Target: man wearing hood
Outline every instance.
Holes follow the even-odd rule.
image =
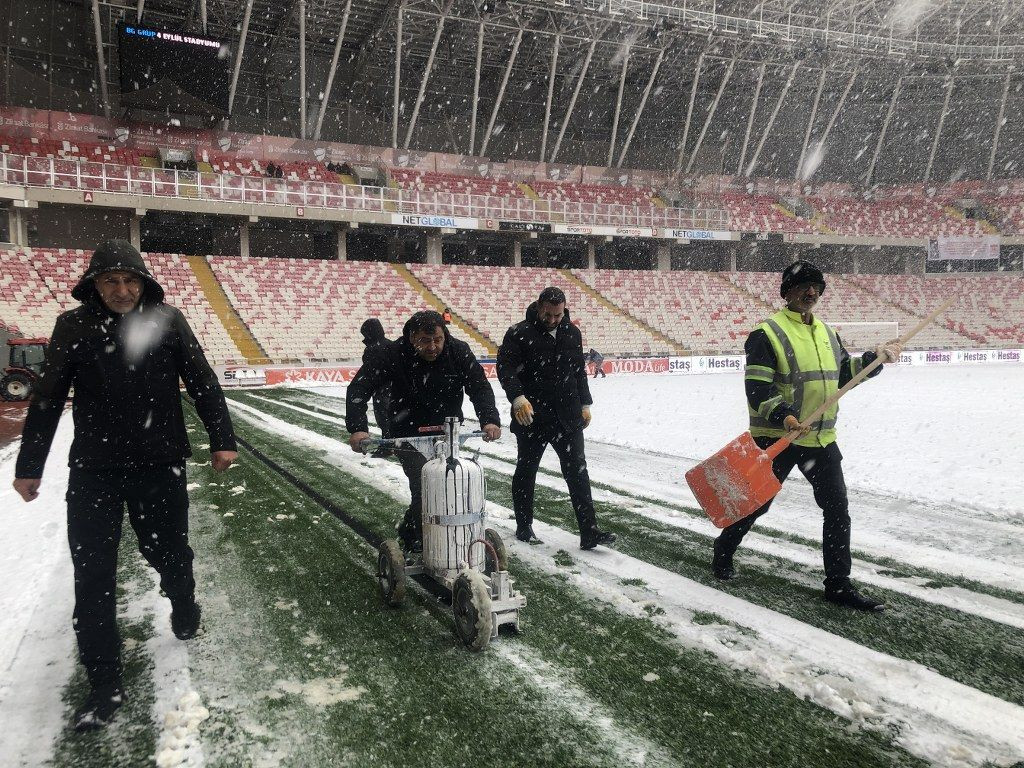
[[[512,406],[513,418],[511,429],[517,438],[518,458],[512,484],[518,539],[533,544],[541,543],[533,531],[533,502],[536,474],[546,446],[550,443],[558,455],[579,527],[582,550],[615,543],[616,534],[598,529],[585,457],[583,430],[590,424],[592,399],[590,394],[580,331],[570,320],[563,290],[549,286],[527,310],[525,320],[509,328],[499,349],[497,360],[498,378]]]
[[[393,438],[421,436],[420,428],[442,425],[446,417],[463,418],[462,406],[466,393],[470,397],[487,440],[497,440],[500,436],[500,422],[493,391],[480,365],[468,344],[451,336],[440,314],[434,311],[422,311],[414,314],[405,324],[401,338],[373,349],[347,389],[346,402],[346,428],[350,434],[350,447],[360,453],[362,440],[368,439],[367,402],[380,386],[390,385],[390,422]],[[402,449],[397,452],[410,486],[411,503],[399,528],[399,537],[407,552],[422,551],[421,473],[426,460],[417,450]]]
[[[888,362],[898,360],[901,350],[899,341],[888,342],[856,358],[850,356],[835,331],[812,313],[826,286],[824,275],[814,264],[799,259],[784,269],[779,293],[787,305],[753,330],[746,341],[745,387],[751,435],[762,450],[788,434],[794,439],[773,461],[773,472],[781,483],[796,466],[812,487],[814,499],[823,511],[824,598],[835,605],[873,613],[884,609],[884,603],[860,593],[851,582],[851,523],[841,453],[836,442],[837,403],[812,424],[802,425],[817,408],[879,356]],[[736,577],[732,558],[747,531],[771,507],[771,500],[754,513],[724,529],[713,545],[712,570],[715,577],[726,582]],[[869,374],[869,379],[881,373],[881,366]]]
[[[164,303],[164,290],[151,276],[139,252],[124,239],[101,243],[71,295],[83,303],[58,317],[25,422],[13,486],[27,503],[37,498],[45,462],[70,389],[73,385],[74,439],[70,450],[67,501],[68,536],[75,577],[74,625],[80,656],[91,686],[90,694],[74,716],[77,731],[101,727],[124,701],[119,635],[116,624],[116,567],[125,504],[143,556],[159,572],[161,590],[171,599],[171,626],[178,639],[189,639],[199,631],[200,609],[194,598],[193,553],[188,544],[188,502],[185,461],[191,454],[181,404],[179,379],[183,380],[209,436],[214,470],[225,471],[237,457],[234,435],[222,390],[182,312]]]
[[[376,350],[390,342],[386,337],[380,320],[376,318],[368,318],[362,325],[360,329],[365,347],[362,357],[362,364],[366,365]],[[390,402],[389,386],[385,382],[372,394],[374,416],[384,438],[392,437],[389,424]],[[381,456],[390,455],[382,453]]]

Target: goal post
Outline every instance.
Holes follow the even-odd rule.
[[[862,352],[874,348],[882,342],[898,338],[900,330],[898,321],[852,322],[833,321],[829,323],[836,331],[847,350],[851,352]]]

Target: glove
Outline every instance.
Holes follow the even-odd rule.
[[[534,411],[533,406],[525,396],[521,395],[515,398],[512,403],[514,416],[517,422],[523,426],[529,426],[533,422]]]
[[[586,429],[591,422],[591,411],[590,406],[584,405],[582,409],[583,428]]]
[[[880,344],[875,350],[876,356],[880,358],[885,362],[894,362],[898,361],[902,351],[902,346],[897,339]]]
[[[801,426],[800,420],[794,415],[790,414],[785,417],[784,422],[784,428],[789,432],[799,431],[797,437],[803,437],[810,433],[810,425]]]

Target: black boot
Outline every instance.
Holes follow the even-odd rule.
[[[885,604],[872,598],[866,596],[857,591],[851,584],[837,589],[826,589],[824,596],[825,600],[836,605],[866,612],[882,612],[885,608]]]
[[[733,563],[733,553],[724,551],[719,539],[714,539],[713,548],[712,573],[718,579],[724,581],[735,579],[736,575]]]
[[[521,541],[533,545],[539,545],[543,543],[536,535],[533,530],[531,525],[521,527],[517,527],[516,538]]]
[[[112,719],[116,711],[123,704],[126,699],[121,682],[118,680],[98,686],[93,687],[83,703],[75,712],[73,720],[73,728],[79,732],[99,729]]]
[[[581,537],[580,550],[589,550],[593,549],[599,545],[609,547],[616,542],[617,536],[615,533],[602,531],[595,526],[581,533]]]
[[[199,629],[201,614],[200,606],[195,602],[194,595],[183,598],[176,598],[171,600],[172,609],[171,614],[171,625],[174,635],[181,640],[187,640],[195,637]]]

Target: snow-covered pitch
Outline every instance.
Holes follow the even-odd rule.
[[[723,586],[708,578],[706,563],[715,530],[698,512],[682,477],[686,470],[747,428],[741,375],[611,377],[590,381],[595,401],[586,450],[599,513],[624,539],[618,551],[581,552],[554,454],[548,451],[538,481],[537,547],[514,543],[507,485],[516,458],[514,437],[478,447],[489,477],[489,522],[509,543],[514,571],[528,597],[526,635],[501,637],[484,655],[466,655],[425,594],[414,599],[412,610],[389,612],[373,599],[373,552],[246,452],[225,479],[210,473],[201,428],[191,419],[196,457],[189,467],[193,540],[206,633],[193,643],[179,644],[169,633],[166,602],[136,557],[124,557],[120,619],[130,626],[127,653],[141,669],[127,685],[143,708],[121,713],[96,750],[113,764],[197,765],[245,759],[255,764],[437,764],[470,765],[483,753],[490,764],[636,765],[743,764],[765,748],[764,765],[794,764],[776,750],[795,743],[813,764],[818,746],[838,764],[1010,765],[1024,759],[1024,452],[1024,368],[888,368],[843,399],[838,430],[853,519],[854,579],[865,591],[886,597],[890,610],[870,618],[825,606],[819,598],[821,515],[802,476],[794,472],[768,515],[758,522],[738,555],[739,582]],[[25,506],[11,490],[15,448],[0,449],[0,507],[6,517],[0,569],[0,764],[77,765],[91,751],[66,732],[69,705],[84,689],[75,674],[70,565],[63,521],[71,424],[64,416],[38,501]],[[230,392],[237,432],[351,513],[387,534],[408,493],[398,464],[354,455],[345,444],[343,387]],[[503,697],[505,738],[461,717],[415,714],[420,698],[431,697],[474,712]],[[702,683],[717,675],[734,703],[758,696],[755,712],[717,711]],[[699,735],[700,718],[720,718],[725,740]],[[473,754],[459,751],[465,741],[483,745]],[[786,726],[771,725],[771,712],[781,712]],[[395,645],[381,651],[377,631]],[[545,726],[525,724],[541,712]],[[369,737],[380,717],[380,741]]]

